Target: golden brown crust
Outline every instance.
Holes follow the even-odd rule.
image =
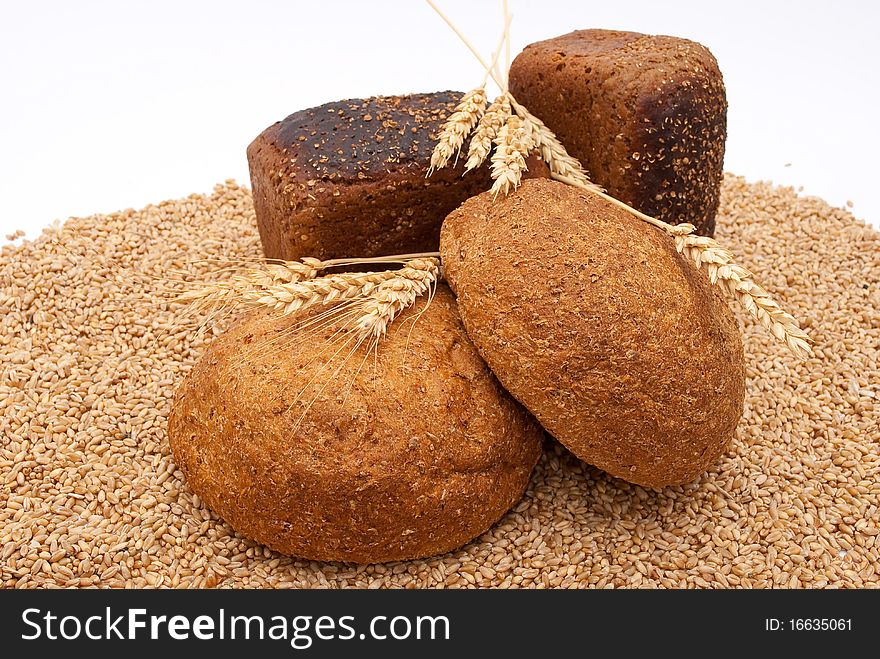
[[[671,223],[692,222],[703,235],[713,235],[720,191],[726,135],[726,94],[720,70],[710,51],[698,43],[673,37],[603,30],[583,30],[529,45],[511,64],[510,87],[515,97],[556,132],[571,154],[581,161],[594,179],[614,196],[648,214]]]
[[[263,314],[249,316],[216,340],[178,389],[169,421],[169,437],[174,457],[192,489],[239,533],[284,553],[309,559],[369,563],[424,557],[455,549],[489,529],[521,496],[540,454],[543,433],[533,418],[501,388],[464,333],[452,293],[442,284],[427,311],[413,324],[422,302],[393,323],[375,361],[361,349],[332,379],[321,368],[332,352],[326,350],[333,328],[327,328],[300,343],[290,336],[282,352],[253,349],[290,328],[296,320]],[[297,401],[307,382],[314,377],[317,384]]]
[[[307,256],[319,258],[364,257],[437,250],[440,227],[445,216],[467,198],[492,186],[486,165],[464,176],[464,158],[459,158],[456,166],[440,169],[426,179],[430,158],[439,131],[461,97],[461,92],[443,92],[339,101],[298,112],[264,130],[247,148],[256,217],[266,257],[295,260]],[[531,161],[532,176],[548,175],[542,163]]]
[[[446,218],[441,236],[441,250],[447,279],[455,292],[468,335],[505,388],[535,415],[545,429],[583,460],[631,482],[654,487],[690,481],[717,459],[732,438],[744,404],[744,367],[742,343],[736,322],[723,297],[704,275],[679,256],[668,236],[596,196],[552,180],[525,181],[519,191],[505,198],[484,194],[469,200]]]

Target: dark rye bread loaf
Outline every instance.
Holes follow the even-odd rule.
[[[446,285],[441,283],[427,308],[421,301],[400,314],[373,355],[364,344],[349,359],[331,357],[339,321],[323,323],[310,332],[308,340],[290,333],[292,327],[327,310],[322,306],[293,317],[261,312],[246,317],[213,342],[177,389],[168,424],[168,437],[174,457],[193,491],[238,532],[283,553],[314,560],[372,563],[423,557],[454,550],[487,530],[521,498],[541,451],[543,433],[532,417],[502,389],[465,334],[454,298]]]
[[[509,85],[515,97],[555,132],[571,154],[580,160],[595,181],[606,188],[609,193],[643,212],[671,223],[691,222],[702,235],[713,235],[718,204],[726,137],[726,94],[720,70],[710,51],[698,43],[674,37],[605,30],[582,30],[530,45],[512,62]]]
[[[459,158],[457,166],[441,169],[426,178],[431,155],[439,130],[462,96],[461,92],[441,92],[344,100],[297,112],[265,129],[247,149],[256,216],[265,256],[293,260],[308,256],[319,258],[364,257],[437,250],[442,219],[464,200],[491,187],[488,166],[464,175],[464,158]],[[533,158],[529,164],[534,173],[546,175],[546,169]]]

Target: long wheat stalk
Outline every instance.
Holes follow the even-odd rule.
[[[669,224],[658,219],[647,215],[637,210],[590,184],[585,184],[581,180],[556,173],[551,172],[551,178],[594,194],[601,197],[612,204],[624,210],[635,217],[662,230],[672,236],[687,235],[691,234],[695,229],[694,225],[687,223],[681,223],[674,225]]]
[[[484,70],[487,71],[497,85],[502,89],[506,91],[506,84],[494,71],[494,65],[490,65],[485,61],[480,53],[475,47],[451,20],[448,16],[446,16],[432,0],[425,0],[432,9],[450,28],[462,42],[471,52],[478,61]],[[509,20],[505,23],[504,39],[509,39]]]

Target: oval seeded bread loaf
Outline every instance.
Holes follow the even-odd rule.
[[[521,497],[540,454],[543,434],[534,419],[501,388],[464,332],[452,293],[441,284],[426,311],[423,300],[399,316],[374,355],[363,346],[346,360],[331,357],[339,346],[333,342],[336,323],[313,325],[311,330],[291,331],[304,316],[286,317],[263,313],[247,317],[214,342],[177,389],[167,432],[174,457],[194,492],[241,534],[282,552],[307,559],[367,563],[409,559],[443,553],[459,547],[487,530]]]
[[[442,219],[464,200],[491,187],[488,167],[482,167],[463,177],[465,158],[459,158],[456,166],[441,169],[426,178],[432,152],[439,131],[463,94],[459,92],[443,92],[344,100],[297,112],[264,130],[247,148],[256,217],[265,256],[293,261],[307,256],[319,258],[366,257],[437,250]],[[530,175],[547,175],[546,167],[535,158],[529,160]]]
[[[726,94],[718,64],[708,49],[698,43],[674,37],[604,30],[581,30],[527,46],[511,65],[510,86],[514,96],[556,133],[571,154],[582,162],[595,182],[605,187],[610,194],[643,212],[670,223],[691,222],[700,234],[713,235],[721,183],[726,135]]]
[[[737,324],[719,289],[677,253],[669,236],[593,194],[550,180],[525,181],[517,192],[505,197],[484,193],[465,202],[445,220],[441,237],[441,251],[447,279],[453,288],[468,335],[504,387],[532,412],[545,429],[581,459],[627,481],[654,487],[689,482],[714,462],[728,446],[744,408],[744,352]]]

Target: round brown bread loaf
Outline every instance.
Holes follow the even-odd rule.
[[[194,492],[241,534],[283,553],[314,560],[372,563],[423,557],[451,551],[486,531],[521,497],[540,454],[543,432],[531,416],[502,389],[465,335],[451,291],[442,284],[426,312],[421,301],[392,324],[375,357],[362,348],[348,360],[331,358],[330,338],[337,326],[328,326],[297,343],[291,327],[301,319],[262,313],[249,316],[216,340],[177,390],[167,429],[174,458]],[[272,348],[270,340],[287,337]]]
[[[482,194],[467,201],[445,219],[440,245],[447,279],[455,292],[468,335],[505,388],[534,414],[545,428],[581,459],[627,481],[654,487],[690,481],[717,459],[731,440],[742,412],[744,395],[743,349],[737,324],[723,297],[704,275],[681,257],[667,235],[595,195],[551,180],[532,180],[507,197]]]
[[[671,223],[691,222],[700,234],[713,235],[719,198],[725,148],[727,100],[721,73],[711,52],[699,43],[680,38],[607,30],[581,30],[529,45],[516,58],[510,68],[510,86],[514,96],[552,129],[575,157],[588,169],[593,180],[607,189],[615,197],[648,214]]]
[[[488,165],[463,176],[465,158],[458,158],[456,165],[437,170],[427,177],[431,154],[442,126],[462,96],[461,92],[443,92],[344,100],[297,112],[265,129],[247,148],[256,219],[266,257],[295,260],[308,256],[322,259],[377,256],[438,250],[440,228],[445,216],[464,200],[491,187]],[[527,176],[549,176],[549,171],[541,161],[532,156]]]

